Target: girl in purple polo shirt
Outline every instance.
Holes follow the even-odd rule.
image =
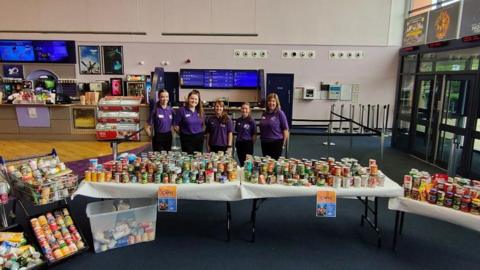
[[[175,130],[180,136],[182,151],[191,154],[194,152],[203,152],[204,133],[205,121],[204,112],[199,91],[193,90],[188,94],[186,106],[180,108],[175,116],[174,127]]]
[[[232,145],[233,137],[233,122],[225,111],[224,108],[224,102],[220,100],[216,100],[214,109],[216,114],[207,119],[206,126],[206,135],[207,147],[209,152],[214,152],[223,151],[231,154]]]
[[[152,138],[152,145],[153,151],[160,151],[164,150],[169,151],[171,150],[172,142],[172,124],[174,116],[173,109],[168,105],[169,97],[169,93],[163,89],[158,94],[159,101],[154,106],[147,121],[145,128],[146,134]],[[151,128],[153,125],[153,133]]]
[[[253,155],[255,140],[256,142],[256,125],[255,121],[251,116],[250,112],[251,112],[249,103],[242,103],[241,110],[241,117],[236,120],[235,127],[236,137],[236,141],[235,145],[237,150],[237,156],[242,167],[243,165],[247,154]]]
[[[282,155],[282,151],[285,147],[289,134],[289,129],[287,119],[285,113],[281,109],[280,102],[277,93],[272,93],[267,96],[267,105],[266,112],[264,112],[260,121],[260,131],[261,145],[263,156],[269,156],[275,159],[277,159]]]

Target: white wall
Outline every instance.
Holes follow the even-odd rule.
[[[86,41],[143,42],[160,42],[270,44],[342,45],[388,46],[391,21],[392,6],[403,12],[404,0],[299,0],[295,1],[287,0],[100,0],[24,0],[20,1],[0,0],[2,15],[0,19],[0,30],[82,31],[101,31],[146,32],[145,36],[130,35],[54,34],[0,34],[0,38],[55,39],[68,39]],[[162,36],[162,32],[213,33],[256,33],[259,37],[202,37]]]
[[[264,69],[266,73],[295,73],[295,86],[319,86],[320,82],[360,83],[359,103],[389,103],[393,107],[398,59],[406,0],[297,0],[157,0],[26,0],[22,1],[0,0],[0,6],[3,12],[0,18],[0,39],[71,39],[80,44],[97,45],[124,45],[125,74],[148,74],[165,59],[171,63],[164,68],[168,71],[177,71],[181,68],[217,68]],[[293,118],[327,119],[331,101],[308,101],[294,100]],[[147,35],[65,34],[37,34],[1,33],[1,30],[82,31],[104,31],[145,32]],[[281,49],[312,49],[316,51],[317,58],[313,60],[281,59]],[[233,59],[233,49],[243,49],[266,49],[270,51],[269,59]],[[362,50],[365,54],[364,60],[328,60],[328,50]],[[163,36],[162,32],[195,33],[237,33],[242,34],[257,33],[257,37],[187,36]],[[80,75],[76,66],[76,77],[80,82],[111,78],[108,76],[96,76]],[[251,100],[253,92],[234,92],[233,96],[237,99]],[[223,94],[218,92],[211,92],[210,99]],[[187,58],[192,60],[191,64],[183,63]],[[145,61],[145,65],[139,65],[139,61]]]

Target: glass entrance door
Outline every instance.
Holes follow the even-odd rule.
[[[413,154],[425,160],[436,164],[444,168],[448,168],[452,144],[455,138],[460,148],[456,153],[456,164],[460,162],[462,154],[468,119],[468,113],[470,109],[470,99],[474,76],[445,75],[438,75],[434,76],[425,76],[419,77],[416,84],[415,99],[414,129],[412,135],[412,150]]]
[[[455,157],[456,167],[459,168],[460,163],[463,152],[463,148],[466,132],[470,106],[470,102],[472,95],[474,76],[465,76],[445,75],[442,89],[443,93],[439,111],[439,120],[436,135],[436,149],[434,153],[434,161],[442,167],[447,168],[451,152],[453,140],[455,139],[458,146]]]
[[[432,152],[432,124],[434,117],[433,113],[434,111],[434,101],[438,87],[435,76],[422,76],[418,78],[415,89],[415,106],[413,126],[412,153],[423,159],[428,160],[431,156]]]

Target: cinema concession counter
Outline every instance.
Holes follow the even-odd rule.
[[[95,131],[97,106],[91,105],[62,104],[56,105],[33,104],[0,104],[0,139],[17,139],[46,140],[96,140]],[[140,121],[141,127],[146,122],[148,107],[145,105],[140,106]],[[147,140],[147,136],[141,136],[143,140]]]

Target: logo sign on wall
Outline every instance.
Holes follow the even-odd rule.
[[[460,6],[460,2],[455,3],[435,10],[430,11],[429,16],[428,30],[427,39],[427,43],[430,43],[448,40],[455,39],[458,37],[459,16]]]
[[[463,37],[476,35],[480,35],[480,1],[476,0],[464,0],[461,25],[460,30],[460,36]]]
[[[424,13],[419,15],[408,18],[405,21],[404,28],[403,43],[403,47],[407,47],[425,44],[426,40],[426,34],[428,17],[428,13]]]
[[[22,65],[14,64],[4,64],[3,67],[3,73],[5,78],[23,78],[23,67]]]

